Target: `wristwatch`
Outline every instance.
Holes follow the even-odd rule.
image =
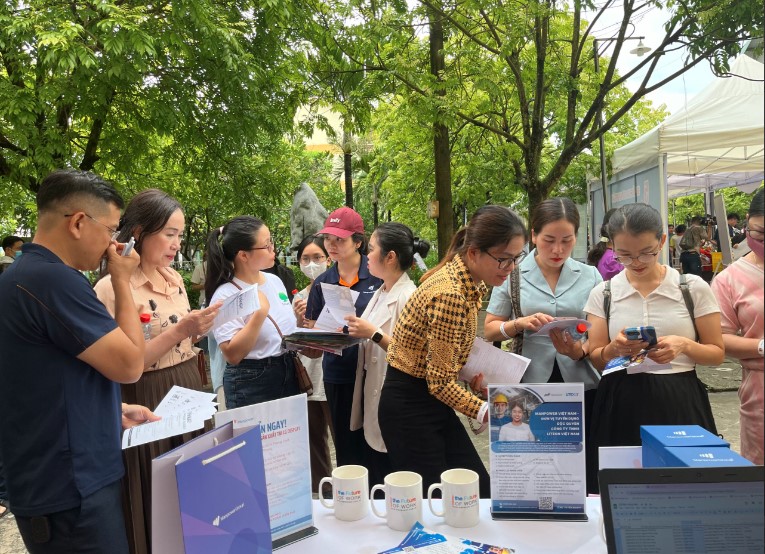
[[[758,347],[758,353],[761,357],[765,357],[765,339],[761,339],[759,342]]]
[[[379,344],[382,340],[384,335],[382,329],[378,328],[374,333],[371,338],[372,341]]]

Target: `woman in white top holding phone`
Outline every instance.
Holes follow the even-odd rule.
[[[610,281],[610,309],[604,295],[605,282],[593,289],[584,308],[592,325],[589,331],[589,358],[594,366],[602,371],[608,362],[617,357],[635,355],[650,345],[644,340],[629,340],[624,331],[629,327],[653,326],[658,338],[656,345],[648,352],[648,358],[659,364],[671,364],[670,368],[632,374],[619,370],[604,375],[599,385],[594,404],[588,449],[588,490],[595,491],[598,462],[598,446],[640,446],[640,425],[699,425],[716,434],[716,428],[706,389],[696,375],[695,364],[719,365],[724,359],[720,311],[709,285],[696,275],[685,275],[691,302],[690,311],[681,288],[681,276],[675,269],[657,262],[666,238],[660,213],[650,206],[638,203],[619,208],[612,216],[608,225],[616,256],[626,269]]]

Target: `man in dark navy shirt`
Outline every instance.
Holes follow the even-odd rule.
[[[156,417],[143,407],[121,405],[119,383],[134,383],[143,372],[145,343],[128,281],[139,261],[138,255],[120,256],[123,247],[111,239],[119,223],[123,201],[114,188],[93,174],[79,171],[56,171],[44,179],[37,194],[38,228],[32,242],[23,246],[24,255],[0,276],[0,293],[4,300],[0,318],[0,424],[0,455],[3,459],[9,499],[22,537],[30,553],[87,552],[127,553],[127,544],[122,514],[120,480],[123,474],[120,440],[121,427]],[[106,254],[117,301],[116,320],[109,315],[80,271],[96,269]]]

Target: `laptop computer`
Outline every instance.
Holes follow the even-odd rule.
[[[598,473],[606,539],[609,554],[696,554],[700,553],[745,554],[765,552],[765,507],[764,466],[751,467],[615,469],[603,469]]]

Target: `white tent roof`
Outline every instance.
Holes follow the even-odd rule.
[[[655,165],[662,154],[667,154],[667,174],[685,178],[671,178],[669,184],[672,188],[673,181],[683,189],[709,189],[728,185],[761,182],[765,168],[764,148],[765,136],[765,105],[763,64],[743,54],[736,60],[731,69],[732,77],[719,78],[691,100],[687,106],[635,141],[616,150],[613,157],[613,172],[623,172],[633,167],[649,164]]]

